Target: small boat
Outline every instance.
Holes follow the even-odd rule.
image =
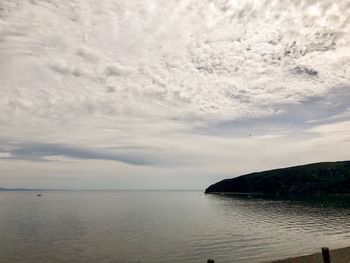
[[[42,194],[37,194],[38,197],[42,196]]]

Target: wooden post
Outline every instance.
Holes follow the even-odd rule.
[[[330,255],[329,248],[325,247],[323,247],[322,250],[323,261],[324,263],[328,263],[332,262],[330,260]]]
[[[208,258],[207,263],[214,263],[214,260],[213,259],[209,259]]]

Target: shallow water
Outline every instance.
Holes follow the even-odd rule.
[[[210,195],[205,195],[198,191],[55,191],[43,193],[43,197],[37,197],[35,192],[0,192],[0,233],[2,240],[0,248],[0,262],[205,262],[209,258],[214,258],[216,262],[259,262],[319,251],[322,246],[335,248],[349,245],[350,235],[350,206],[336,203],[251,199]]]

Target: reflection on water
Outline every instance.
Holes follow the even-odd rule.
[[[44,192],[42,197],[38,197],[32,192],[0,192],[0,234],[2,238],[0,249],[0,262],[205,262],[207,258],[213,258],[218,262],[258,262],[318,251],[321,246],[328,246],[332,248],[347,246],[350,236],[350,203],[347,199],[275,200],[251,199],[225,196],[205,195],[200,192],[169,191],[63,191],[61,192]]]
[[[265,259],[274,258],[282,258],[287,256],[303,254],[311,252],[319,251],[320,247],[325,246],[336,247],[347,246],[350,234],[350,208],[348,200],[339,198],[327,199],[282,200],[246,199],[234,197],[226,197],[216,196],[211,198],[219,200],[217,209],[222,216],[225,217],[229,225],[227,228],[235,228],[233,223],[229,222],[228,218],[235,222],[239,221],[240,230],[236,231],[244,236],[247,233],[252,236],[253,242],[262,252]],[[243,237],[241,241],[244,242],[244,246],[251,248],[251,244],[252,240]],[[258,261],[255,255],[244,255],[254,261]]]

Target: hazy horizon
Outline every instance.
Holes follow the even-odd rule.
[[[210,184],[208,185],[204,187],[206,188],[39,188],[31,187],[33,188],[19,187],[13,187],[9,188],[0,186],[0,191],[3,190],[7,191],[8,190],[15,190],[22,191],[20,190],[31,191],[41,190],[44,191],[203,191],[203,193],[205,189],[210,186]],[[243,174],[232,177],[223,178],[223,180],[233,178],[239,176],[246,175],[248,174]],[[287,168],[289,167],[287,167],[278,167],[271,170]],[[350,160],[340,160],[336,162],[343,162],[350,161]],[[301,166],[311,164],[309,163],[307,164],[302,164],[296,166]],[[250,173],[263,172],[261,171],[253,171]],[[314,164],[318,164],[316,163],[311,163]],[[268,170],[263,170],[266,171]],[[215,183],[217,182],[212,182]]]
[[[13,0],[0,2],[0,187],[13,188],[92,189],[203,189],[220,180],[252,172],[323,161],[350,160],[350,6],[347,0],[334,1],[288,0],[261,1],[255,0],[215,1],[158,1],[74,0],[67,2],[55,0]]]

